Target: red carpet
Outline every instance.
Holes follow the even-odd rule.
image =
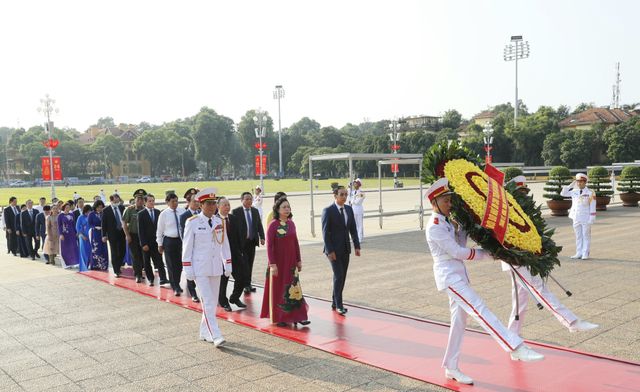
[[[514,362],[486,333],[471,331],[466,332],[461,359],[461,368],[476,381],[474,386],[465,386],[446,380],[441,365],[448,334],[448,325],[350,305],[347,317],[343,317],[332,311],[328,301],[307,297],[311,325],[295,329],[291,327],[281,328],[270,325],[268,320],[258,318],[262,299],[262,291],[259,287],[257,292],[243,299],[248,309],[229,313],[219,309],[217,317],[347,358],[406,376],[455,390],[467,391],[618,391],[640,391],[640,363],[636,363],[532,342],[527,343],[546,356],[544,361],[533,363]],[[200,305],[192,303],[189,296],[174,297],[171,290],[139,284],[129,277],[116,278],[104,272],[90,271],[82,274],[101,281],[200,312]],[[198,326],[194,325],[192,333],[197,334]]]

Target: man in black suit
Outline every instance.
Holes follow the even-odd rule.
[[[33,209],[33,204],[32,200],[27,200],[26,205],[27,209],[21,212],[19,217],[20,233],[25,241],[27,254],[34,261],[36,253],[39,248],[39,241],[37,241],[35,228],[36,224],[36,217],[37,211]]]
[[[246,270],[244,293],[256,292],[255,288],[251,286],[252,272],[255,255],[255,247],[265,244],[265,237],[263,227],[258,210],[252,207],[253,198],[251,192],[243,192],[241,195],[242,206],[234,209],[232,213],[234,216],[238,217],[240,222],[241,250],[244,257]]]
[[[109,245],[111,257],[111,261],[115,276],[120,278],[121,272],[121,268],[124,262],[126,251],[126,242],[122,219],[124,212],[124,208],[120,203],[120,197],[116,194],[112,194],[110,198],[111,205],[103,209],[102,225],[103,241],[109,240]]]
[[[158,271],[160,279],[160,285],[171,283],[167,279],[165,267],[161,256],[158,250],[158,244],[156,240],[157,223],[160,212],[155,206],[155,197],[151,194],[145,195],[145,208],[139,212],[137,221],[139,241],[143,251],[144,267],[149,286],[154,286],[154,271],[151,265],[151,260]]]
[[[190,188],[185,192],[184,197],[187,202],[187,207],[184,213],[181,214],[179,218],[181,234],[181,238],[183,237],[185,228],[186,222],[190,217],[200,213],[200,205],[199,201],[194,197],[200,190],[196,188]],[[190,294],[193,302],[200,302],[199,298],[196,291],[196,284],[194,280],[187,279],[187,287]]]
[[[84,199],[82,197],[78,197],[75,201],[76,207],[74,211],[73,212],[74,220],[74,224],[78,222],[77,221],[79,217],[82,213],[85,203]]]
[[[17,206],[17,198],[12,196],[9,200],[9,206],[5,207],[3,211],[3,219],[4,217],[6,235],[8,247],[8,253],[11,253],[15,256],[17,256],[18,246],[18,240],[16,230],[16,217],[20,212]]]
[[[46,217],[50,215],[51,207],[47,205],[42,206],[43,211],[36,215],[35,223],[35,231],[38,242],[42,244],[44,250],[44,245],[46,238]],[[46,261],[49,261],[49,257],[47,254],[43,254]],[[40,256],[36,253],[37,257]]]
[[[245,281],[246,275],[243,256],[241,250],[241,233],[240,235],[241,220],[236,216],[229,214],[231,208],[229,200],[223,196],[218,199],[218,215],[225,223],[225,227],[231,253],[232,265],[232,275],[234,278],[234,287],[231,296],[227,300],[227,288],[229,277],[222,275],[221,280],[219,294],[219,305],[227,311],[232,311],[230,303],[234,304],[240,308],[246,308],[246,306],[240,299],[241,294],[246,286]]]
[[[337,310],[341,315],[345,315],[347,310],[343,305],[343,301],[342,294],[345,284],[351,250],[349,235],[353,241],[356,256],[360,256],[360,246],[355,219],[352,208],[345,204],[349,192],[342,185],[333,190],[335,202],[323,210],[321,219],[324,244],[324,252],[330,261],[333,272],[333,284],[332,309]]]

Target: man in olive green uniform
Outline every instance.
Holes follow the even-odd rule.
[[[143,278],[143,259],[142,250],[138,235],[138,226],[137,222],[138,216],[138,212],[144,209],[144,198],[147,194],[144,189],[139,189],[134,192],[135,204],[127,208],[122,218],[123,224],[123,229],[125,233],[126,241],[130,251],[136,282],[137,283],[141,283]]]

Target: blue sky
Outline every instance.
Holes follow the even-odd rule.
[[[57,100],[56,125],[73,127],[83,131],[100,117],[111,116],[116,122],[137,123],[144,121],[159,124],[195,114],[203,106],[208,106],[238,122],[247,109],[261,108],[277,116],[277,104],[271,95],[275,84],[282,84],[287,92],[282,104],[282,122],[285,127],[306,115],[325,125],[340,127],[344,124],[419,114],[439,115],[453,107],[468,118],[491,105],[514,101],[514,64],[503,61],[502,52],[511,35],[522,35],[531,44],[531,57],[520,63],[519,96],[532,111],[541,105],[576,105],[583,101],[609,105],[616,61],[621,63],[623,103],[640,102],[639,2],[635,1],[247,1],[193,1],[183,2],[156,1],[62,2],[40,1],[3,2],[0,6],[1,63],[0,68],[0,126],[29,126],[43,122],[36,108],[46,92]]]

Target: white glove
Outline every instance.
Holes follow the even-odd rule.
[[[595,217],[590,217],[589,222],[590,225],[594,223],[595,221]]]
[[[230,260],[227,260],[224,265],[224,274],[226,277],[230,277],[232,273],[232,265]]]
[[[577,181],[575,180],[570,184],[569,185],[569,189],[575,189],[577,186]]]

